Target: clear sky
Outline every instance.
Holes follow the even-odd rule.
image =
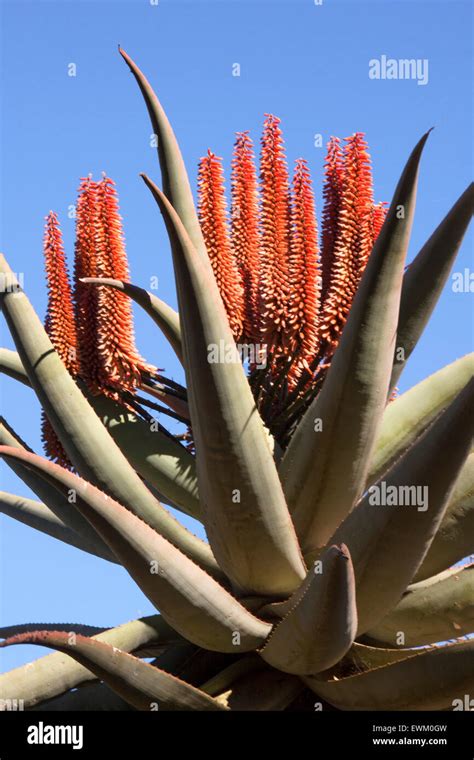
[[[152,276],[159,276],[159,296],[176,306],[169,250],[159,214],[137,173],[143,170],[159,181],[159,171],[146,110],[133,78],[116,50],[119,42],[152,81],[175,128],[193,184],[198,160],[209,147],[223,157],[228,176],[234,132],[249,129],[258,149],[264,112],[281,117],[290,165],[301,155],[309,161],[320,214],[324,148],[315,147],[315,135],[344,137],[358,130],[366,133],[373,161],[376,200],[389,200],[406,158],[421,134],[434,125],[422,162],[417,211],[409,256],[413,257],[471,179],[471,9],[469,2],[379,0],[371,2],[324,0],[320,6],[311,0],[213,2],[168,0],[44,2],[1,2],[1,89],[2,95],[1,246],[14,271],[24,273],[24,288],[42,318],[46,302],[42,256],[43,218],[51,208],[59,213],[69,258],[72,253],[74,221],[67,217],[81,176],[105,172],[117,182],[133,281],[148,288]],[[0,518],[1,538],[0,625],[27,622],[80,622],[108,627],[153,611],[149,603],[122,569],[68,547],[5,518]],[[400,383],[401,391],[472,349],[472,294],[454,293],[448,284],[431,322]],[[2,377],[2,406],[10,423],[35,450],[40,451],[39,409],[32,392]],[[428,82],[369,79],[369,60],[383,57],[398,59],[411,58],[428,61]],[[172,354],[147,316],[136,312],[137,342],[145,356],[177,379],[180,373]],[[16,647],[2,653],[2,670],[46,653],[34,647]],[[28,496],[28,489],[5,468],[2,488]],[[471,240],[465,240],[455,271],[472,266]],[[2,321],[2,346],[14,347]],[[240,64],[240,77],[232,76],[235,63]],[[76,76],[67,75],[75,63]]]

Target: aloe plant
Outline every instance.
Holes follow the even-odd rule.
[[[250,135],[238,133],[232,166],[230,226],[221,161],[211,150],[199,163],[197,210],[176,138],[158,98],[136,64],[121,50],[142,92],[157,137],[163,189],[142,175],[165,221],[173,257],[179,312],[130,281],[114,185],[110,179],[80,181],[74,283],[70,285],[57,215],[48,215],[44,250],[50,302],[44,327],[5,259],[1,259],[3,312],[18,351],[0,350],[0,370],[33,389],[42,407],[45,457],[35,454],[5,420],[0,427],[0,455],[40,500],[0,493],[0,510],[8,516],[104,560],[121,563],[159,613],[109,630],[65,623],[14,625],[0,629],[4,646],[29,642],[58,651],[0,676],[2,699],[23,699],[27,709],[303,710],[327,703],[341,710],[450,709],[454,700],[474,690],[473,600],[474,566],[452,567],[474,551],[474,481],[472,433],[474,355],[464,356],[397,398],[395,384],[439,297],[473,212],[473,185],[464,192],[406,271],[405,262],[414,214],[419,163],[428,135],[422,136],[406,163],[389,208],[374,202],[368,148],[361,133],[329,143],[325,174],[321,252],[308,167],[300,158],[290,181],[278,118],[266,116],[258,181]],[[185,387],[140,357],[134,343],[130,298],[142,307],[166,337],[184,367]],[[163,502],[201,521],[209,542],[199,540],[171,516]],[[151,412],[157,408],[175,419],[174,433],[157,424]],[[245,368],[235,351],[238,343],[258,348]],[[210,359],[210,349],[223,345],[232,359]],[[424,494],[402,506],[401,495]]]

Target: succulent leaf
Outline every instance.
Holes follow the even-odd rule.
[[[433,576],[449,567],[453,564],[474,553],[474,452],[467,459],[459,475],[441,523],[430,547],[414,579],[417,582]]]
[[[92,396],[83,388],[85,395],[116,443],[129,461],[145,480],[160,492],[165,500],[170,500],[172,506],[198,519],[202,518],[197,492],[197,481],[194,456],[176,441],[162,432],[156,425],[152,429],[150,425],[112,400],[103,396]],[[0,349],[0,371],[31,387],[28,377],[18,354],[7,349]],[[1,440],[3,436],[0,423],[0,440],[6,445],[11,445],[10,439]]]
[[[331,546],[322,556],[318,566],[311,567],[305,580],[302,585],[285,604],[289,609],[283,620],[276,625],[260,653],[263,659],[274,667],[285,672],[302,675],[314,674],[331,667],[343,657],[353,643],[357,629],[357,612],[355,602],[355,586],[353,568],[348,548],[343,546]]]
[[[21,644],[32,644],[52,648],[70,656],[105,682],[120,696],[138,710],[151,710],[156,705],[161,710],[219,710],[226,709],[215,700],[194,687],[114,646],[75,633],[71,634],[60,632],[37,631],[31,633],[19,634],[0,643],[0,647]]]
[[[103,549],[97,546],[98,541],[92,543],[71,528],[43,503],[0,490],[0,513],[5,515],[32,528],[72,546],[111,562],[117,562],[116,558],[105,545]]]
[[[395,661],[390,662],[392,650],[376,650],[379,660],[386,656],[388,662],[366,670],[355,669],[352,673],[335,677],[330,673],[305,679],[308,686],[320,696],[334,706],[343,710],[436,710],[453,709],[453,700],[462,700],[465,694],[472,694],[474,686],[474,640],[423,650],[397,650]]]
[[[119,52],[129,67],[138,84],[145,101],[154,132],[157,138],[157,145],[162,177],[162,182],[165,194],[178,214],[192,242],[199,254],[204,260],[208,258],[198,218],[188,177],[179,146],[166,114],[161,105],[149,82],[134,62],[123,49],[119,48]]]
[[[403,632],[403,646],[414,647],[461,637],[474,631],[474,564],[462,567],[453,568],[433,577],[410,586],[396,607],[373,628],[366,634],[372,639],[394,647],[399,643],[400,633]]]
[[[387,405],[383,415],[370,465],[367,485],[376,481],[398,458],[403,455],[441,411],[446,408],[474,374],[474,353],[471,353],[446,366],[416,385]]]
[[[474,183],[471,183],[459,198],[409,266],[404,276],[401,297],[397,334],[395,360],[390,385],[390,390],[395,387],[407,361],[415,347],[439,299],[474,211]]]
[[[426,134],[413,150],[396,189],[386,221],[372,251],[340,341],[321,391],[305,413],[296,430],[281,462],[279,470],[290,511],[305,555],[326,544],[336,528],[350,511],[363,491],[371,454],[386,401],[392,364],[404,263],[414,211],[419,160],[428,135]],[[320,420],[323,428],[316,432],[315,423]]]
[[[245,590],[263,594],[285,595],[292,592],[305,575],[304,566],[288,511],[263,423],[257,410],[239,358],[234,356],[232,362],[210,361],[209,347],[224,345],[227,350],[235,351],[235,344],[210,265],[205,266],[196,253],[177,214],[159,189],[145,175],[144,178],[163,214],[172,244],[185,353],[193,433],[199,455],[197,459],[198,483],[207,535],[219,565],[234,582]]]
[[[110,547],[149,600],[158,608],[170,625],[190,641],[211,650],[227,652],[247,651],[261,645],[270,631],[270,626],[252,615],[219,584],[149,526],[119,504],[85,481],[41,457],[7,447],[0,447],[0,456],[7,458],[18,458],[64,492],[72,489],[76,496],[75,506]]]
[[[5,259],[0,256],[0,270],[3,274],[2,307],[22,362],[30,381],[70,458],[81,475],[98,484],[191,556],[199,563],[217,573],[217,566],[208,546],[194,536],[176,521],[152,494],[128,462],[60,360],[25,294],[20,288]]]
[[[414,576],[426,554],[444,514],[451,493],[472,445],[472,418],[474,399],[474,377],[432,425],[378,483],[370,487],[365,496],[336,532],[332,540],[336,543],[346,542],[351,554],[356,580],[357,607],[359,620],[358,635],[374,627],[397,603]]]
[[[23,701],[26,710],[45,700],[54,698],[84,683],[95,679],[94,675],[86,668],[74,661],[68,656],[58,652],[41,658],[0,675],[0,693],[4,696],[12,696]],[[182,642],[181,637],[171,629],[162,616],[153,615],[128,622],[97,635],[97,639],[127,652],[136,652],[153,642],[167,645]]]

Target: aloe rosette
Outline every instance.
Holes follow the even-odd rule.
[[[27,709],[178,710],[314,710],[315,701],[343,710],[444,710],[474,688],[473,564],[457,564],[474,551],[474,469],[472,433],[474,355],[464,356],[401,395],[393,394],[401,371],[417,343],[443,289],[472,214],[473,185],[464,192],[406,270],[405,263],[415,208],[418,168],[428,134],[413,148],[388,208],[374,201],[368,148],[362,133],[328,143],[320,248],[311,180],[306,162],[299,158],[290,177],[278,118],[266,115],[259,174],[249,133],[238,133],[232,163],[231,202],[228,210],[221,161],[211,150],[200,160],[197,209],[176,138],[160,102],[137,65],[120,50],[142,92],[157,138],[163,188],[141,175],[164,219],[173,257],[179,313],[156,296],[130,282],[115,188],[110,179],[80,181],[74,283],[70,286],[57,216],[51,212],[46,225],[45,256],[50,298],[44,327],[5,259],[1,259],[3,313],[18,351],[0,349],[0,370],[34,390],[43,409],[43,436],[47,458],[34,453],[5,420],[0,427],[0,453],[7,464],[35,493],[38,500],[1,492],[0,510],[8,516],[88,553],[122,565],[159,613],[107,630],[72,624],[17,624],[1,629],[2,646],[30,643],[58,651],[0,676],[1,699],[23,699]],[[133,335],[131,299],[150,315],[183,365],[185,386],[166,378],[137,352]],[[266,362],[209,361],[209,347],[223,345],[232,352],[240,342],[265,348]],[[165,503],[202,522],[208,541],[200,540],[170,515]],[[186,429],[172,434],[151,416],[158,407]],[[425,501],[404,505],[376,494],[428,494]]]

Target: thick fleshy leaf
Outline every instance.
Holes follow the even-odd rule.
[[[31,711],[50,712],[54,711],[63,712],[70,712],[87,711],[100,712],[133,711],[134,708],[113,691],[104,683],[93,683],[74,690],[68,691],[63,695],[39,704],[31,709]]]
[[[396,607],[373,628],[367,634],[370,638],[392,646],[402,645],[411,647],[449,640],[474,632],[474,564],[463,567],[453,568],[427,580],[411,585]]]
[[[3,698],[23,699],[25,710],[45,700],[54,698],[81,684],[96,679],[89,670],[62,653],[54,653],[0,675],[0,693]],[[154,615],[131,621],[97,635],[96,639],[128,652],[136,652],[152,643],[166,645],[183,643],[181,638],[166,622],[162,616]]]
[[[54,488],[18,461],[9,460],[7,463],[10,468],[38,497],[54,515],[81,539],[96,550],[92,553],[114,562],[118,562],[108,547],[97,534],[87,521],[77,511],[69,501]],[[32,451],[20,438],[4,419],[0,416],[0,445],[10,446],[28,451]]]
[[[29,380],[69,457],[82,476],[98,485],[139,516],[200,565],[213,572],[218,572],[217,565],[208,546],[178,523],[153,495],[129,463],[97,416],[85,397],[77,386],[54,349],[39,319],[4,258],[0,255],[0,271],[3,275],[1,298],[3,312]]]
[[[274,628],[269,638],[260,652],[263,659],[278,670],[299,675],[314,674],[331,667],[343,657],[353,643],[357,629],[357,612],[355,602],[355,587],[352,563],[347,547],[331,546],[309,572],[301,587],[292,596],[288,601],[289,610],[285,616]]]
[[[142,72],[125,51],[119,48],[120,53],[128,65],[138,84],[145,101],[157,141],[158,154],[161,170],[163,187],[165,194],[177,212],[193,244],[201,257],[207,261],[207,254],[194,202],[190,184],[178,143],[168,119],[159,101],[150,84]]]
[[[73,631],[84,636],[96,636],[111,629],[83,624],[71,623],[29,623],[25,624],[20,624],[9,626],[0,627],[0,639],[6,639],[15,636],[34,632],[39,630],[44,631],[59,631],[69,633]]]
[[[163,214],[172,245],[184,347],[186,374],[194,439],[196,443],[199,492],[207,534],[216,559],[229,577],[243,589],[264,595],[289,595],[305,576],[304,566],[281,486],[266,432],[254,401],[242,364],[236,356],[228,363],[213,361],[209,351],[214,347],[225,346],[235,351],[235,344],[210,264],[205,264],[198,256],[177,214],[163,194],[148,178],[144,178]]]
[[[374,627],[397,603],[412,580],[430,545],[443,516],[458,475],[469,453],[472,443],[472,418],[474,402],[474,379],[472,379],[449,406],[407,452],[378,483],[371,486],[362,500],[336,532],[332,542],[347,544],[352,558],[356,581],[357,608],[359,620],[358,635]]]
[[[0,372],[7,375],[20,382],[28,386],[30,386],[29,380],[18,353],[14,351],[4,348],[0,348]]]
[[[50,510],[44,503],[0,490],[0,513],[63,542],[106,560],[113,562],[118,562],[105,544],[103,550],[96,546],[97,542],[91,543],[69,527]]]
[[[372,669],[362,670],[359,664],[347,675],[340,669],[336,674],[328,673],[304,679],[308,686],[317,694],[334,706],[343,710],[393,711],[404,710],[436,710],[453,709],[464,702],[465,695],[474,694],[474,640],[422,650],[397,650],[392,663],[392,650],[374,650],[380,663]],[[358,646],[357,652],[371,648]],[[383,663],[384,655],[388,661],[387,665]]]
[[[0,643],[0,647],[21,644],[31,644],[53,648],[70,656],[80,664],[91,671],[131,705],[140,710],[182,711],[187,710],[219,710],[226,709],[215,700],[194,687],[122,650],[96,639],[72,633],[37,631],[30,633],[17,635]]]
[[[433,311],[445,285],[474,210],[474,184],[471,183],[457,201],[412,262],[405,273],[402,289],[397,334],[395,358],[390,387],[395,387],[407,361],[415,347]]]
[[[201,513],[197,491],[197,478],[195,470],[195,460],[192,454],[171,437],[163,433],[156,424],[149,424],[113,401],[103,396],[91,396],[81,384],[81,389],[98,416],[129,461],[144,479],[161,493],[165,500],[169,500],[174,507],[200,520]],[[0,349],[0,371],[31,387],[29,380],[18,353],[5,349]]]
[[[76,494],[75,506],[107,543],[149,600],[159,609],[170,625],[190,641],[207,649],[234,653],[251,650],[262,644],[272,626],[257,619],[221,586],[170,543],[132,513],[85,481],[40,457],[7,447],[0,447],[0,456],[18,458],[62,491]]]
[[[425,558],[414,579],[417,582],[435,575],[468,556],[474,553],[474,452],[467,459],[459,475],[442,521]]]
[[[243,676],[235,680],[225,692],[216,697],[216,701],[233,711],[283,711],[296,699],[303,690],[304,686],[300,678],[268,668],[263,667],[262,669]]]
[[[413,151],[397,186],[387,217],[370,256],[337,349],[321,391],[305,413],[294,434],[279,467],[280,477],[304,555],[327,544],[333,532],[350,511],[363,491],[373,448],[385,406],[392,367],[404,264],[414,213],[419,160],[428,135],[424,135]]]
[[[173,506],[197,519],[202,519],[201,508],[199,501],[195,458],[190,452],[171,436],[167,435],[159,429],[156,423],[149,423],[107,398],[100,396],[90,399],[91,403],[107,430],[133,467],[146,481],[160,492],[165,500],[170,500]]]
[[[82,278],[81,282],[109,287],[120,290],[131,298],[145,310],[158,326],[169,342],[179,360],[183,362],[180,322],[178,313],[165,302],[153,294],[137,286],[120,280],[116,280],[109,278]]]
[[[444,410],[474,374],[474,353],[471,353],[446,366],[416,385],[386,406],[370,465],[367,486],[379,479],[400,456],[404,454],[413,443],[443,409]]]

